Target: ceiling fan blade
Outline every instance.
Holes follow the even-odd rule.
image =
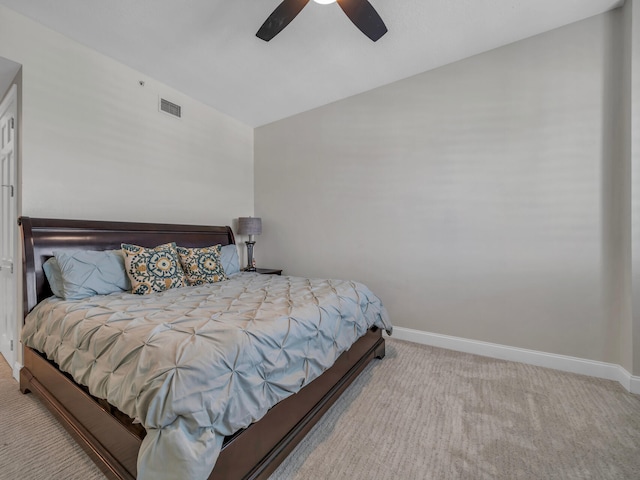
[[[284,0],[272,13],[267,19],[256,34],[257,37],[268,42],[279,33],[296,17],[309,1],[310,0]]]
[[[387,32],[387,28],[383,21],[374,8],[367,0],[337,0],[337,2],[348,17],[365,35],[375,42]]]

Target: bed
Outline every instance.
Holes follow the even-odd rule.
[[[267,410],[265,414],[237,432],[226,432],[209,479],[267,478],[372,359],[384,357],[384,341],[381,328],[391,329],[386,319],[360,332],[352,345],[345,347],[333,365],[304,385],[296,392],[287,396]],[[20,375],[20,387],[23,393],[31,392],[40,398],[109,478],[129,479],[138,478],[138,455],[148,432],[112,404],[93,396],[87,387],[78,384],[43,353],[25,345],[22,371]],[[43,219],[21,217],[20,222],[23,240],[24,312],[31,312],[35,307],[42,308],[52,294],[43,271],[43,264],[55,251],[119,249],[122,242],[151,247],[173,241],[185,247],[204,247],[212,245],[233,245],[235,240],[230,227]],[[275,285],[275,290],[294,287],[303,281],[294,277],[278,277],[255,274],[237,274],[224,285],[225,291],[264,292],[263,284]],[[277,294],[271,294],[271,303],[277,302]],[[194,294],[203,295],[197,287]],[[332,284],[329,289],[339,288]]]

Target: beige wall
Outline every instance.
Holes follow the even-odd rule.
[[[50,30],[0,5],[0,56],[22,66],[19,82],[19,100],[21,179],[18,194],[19,210],[22,215],[38,217],[230,225],[235,217],[253,214],[253,129],[123,65]],[[183,118],[179,120],[158,111],[159,95],[183,106]],[[22,312],[18,312],[18,332],[21,325]]]
[[[622,220],[615,211],[625,199],[614,186],[625,172],[616,128],[623,120],[620,112],[622,17],[619,9],[260,128],[255,131],[255,212],[263,218],[264,231],[255,248],[260,265],[283,268],[289,274],[354,278],[369,284],[385,303],[396,326],[619,364],[622,325],[619,297],[609,281],[620,282],[625,259],[619,251]]]
[[[22,214],[32,216],[219,224],[229,224],[232,218],[253,213],[253,129],[129,68],[48,29],[4,7],[0,7],[0,55],[23,66],[23,89]],[[183,118],[179,120],[158,111],[158,95],[183,106]],[[146,82],[144,88],[139,85],[140,79]]]
[[[286,273],[359,279],[370,285],[386,303],[397,326],[620,364],[640,375],[640,337],[639,188],[634,188],[640,168],[637,128],[638,106],[638,9],[628,0],[624,8],[514,44],[255,130],[240,123],[128,68],[0,6],[0,56],[22,65],[22,214],[37,216],[223,224],[254,211],[264,219],[264,234],[257,238],[256,255],[259,265],[285,268]],[[180,121],[157,112],[158,94],[183,106],[184,118]]]
[[[2,57],[0,57],[0,101],[2,100],[12,85],[14,84],[15,78],[21,66],[17,63]]]

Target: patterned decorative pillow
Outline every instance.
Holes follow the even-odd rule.
[[[182,267],[184,271],[188,285],[199,285],[227,280],[227,277],[221,263],[221,244],[216,246],[197,248],[187,248],[178,246],[177,249]]]
[[[149,294],[155,292],[161,292],[173,288],[185,286],[185,276],[180,264],[175,243],[168,243],[153,248],[149,248],[128,244],[121,244],[124,255],[126,271],[131,281],[132,293],[139,294]]]

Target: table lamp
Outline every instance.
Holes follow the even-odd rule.
[[[247,255],[248,263],[245,271],[256,271],[256,270],[253,264],[253,248],[256,242],[254,240],[254,235],[260,235],[262,230],[261,218],[257,217],[239,217],[238,221],[238,234],[249,236],[249,240],[245,242],[247,246]]]

